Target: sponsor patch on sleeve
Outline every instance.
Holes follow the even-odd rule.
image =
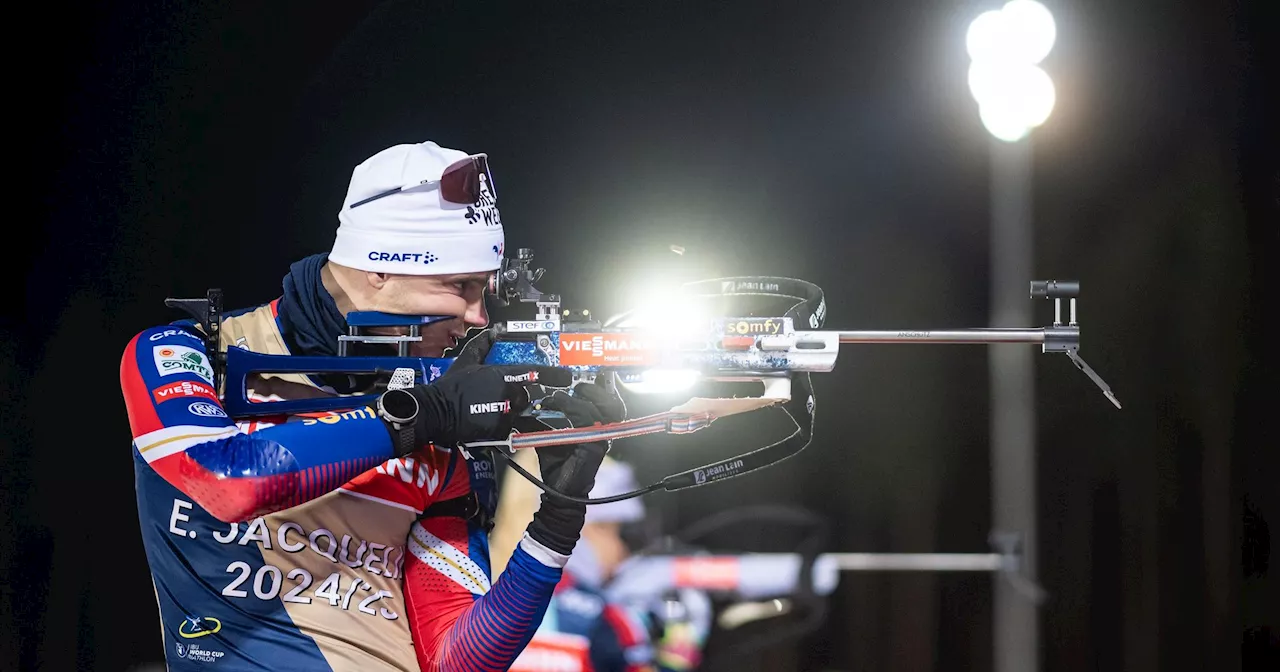
[[[188,407],[188,412],[196,416],[210,418],[227,418],[226,414],[218,405],[200,401],[191,403]]]
[[[203,398],[213,401],[218,401],[216,394],[212,387],[195,381],[180,381],[172,383],[165,384],[151,392],[156,403],[160,403],[177,399]]]
[[[212,371],[209,360],[203,352],[186,346],[176,345],[158,345],[153,348],[154,363],[158,372],[161,376],[184,373],[191,373],[199,376],[211,385],[213,381]]]

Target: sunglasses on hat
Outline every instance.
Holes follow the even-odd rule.
[[[440,189],[442,199],[447,202],[462,205],[475,205],[480,203],[482,192],[482,185],[486,186],[491,198],[496,199],[496,190],[492,176],[487,163],[487,154],[482,153],[469,156],[450,165],[444,170],[440,178],[435,180],[424,180],[403,185],[375,195],[352,204],[349,208],[354,208],[396,193],[428,185],[436,185]]]

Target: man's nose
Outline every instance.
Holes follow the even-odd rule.
[[[468,327],[484,327],[488,325],[488,317],[487,310],[484,299],[480,299],[468,302],[467,310],[464,314],[463,318]]]

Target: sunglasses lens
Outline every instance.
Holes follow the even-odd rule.
[[[496,203],[496,187],[490,170],[488,166],[486,157],[478,157],[478,177],[482,182],[480,191],[482,199],[487,191],[488,198],[492,201]]]
[[[443,173],[441,179],[441,194],[446,201],[458,204],[474,204],[478,197],[478,181],[476,177],[476,170],[473,158],[466,158],[449,166]]]
[[[441,179],[441,194],[446,201],[458,204],[479,204],[483,198],[494,199],[496,197],[485,157],[480,156],[466,158],[451,165],[443,173]]]

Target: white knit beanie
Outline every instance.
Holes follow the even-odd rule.
[[[432,140],[418,144],[400,144],[382,150],[354,168],[343,207],[338,214],[339,226],[329,259],[347,267],[374,272],[415,275],[432,275],[485,272],[498,270],[504,246],[504,234],[493,191],[486,180],[481,183],[481,202],[476,205],[460,205],[444,201],[438,183],[411,187],[351,208],[352,204],[398,188],[438,180],[448,166],[470,155],[465,152],[441,147]]]

